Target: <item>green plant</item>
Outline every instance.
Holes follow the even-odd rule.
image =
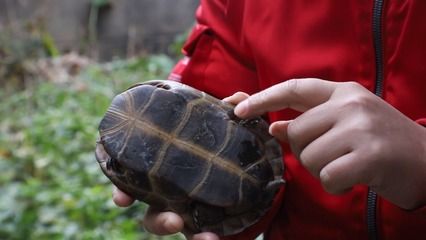
[[[153,78],[161,78],[166,75],[173,63],[165,56],[154,56],[147,58],[117,61],[102,65],[96,64],[90,66],[72,81],[64,83],[54,83],[40,80],[31,88],[16,91],[12,94],[0,90],[0,177],[0,239],[163,239],[182,239],[179,235],[161,238],[150,235],[142,230],[138,221],[142,220],[145,204],[137,204],[125,209],[116,207],[111,201],[111,184],[102,173],[94,157],[94,149],[97,136],[97,125],[114,95],[137,82]]]
[[[57,48],[53,38],[48,32],[44,30],[42,24],[34,25],[29,24],[28,29],[24,32],[15,32],[11,29],[2,29],[0,36],[0,83],[2,86],[23,87],[26,83],[30,74],[28,68],[28,63],[37,59],[47,57],[54,57],[59,55],[59,51]]]
[[[99,11],[103,8],[108,7],[112,4],[110,0],[91,0],[90,5],[90,10],[88,24],[89,39],[88,39],[90,44],[93,45],[97,44],[97,37],[98,33],[97,30],[97,26],[99,18]]]
[[[170,54],[175,57],[177,58],[181,58],[182,56],[182,49],[186,40],[188,37],[190,33],[190,30],[188,30],[184,32],[175,36],[174,41],[170,44],[169,49]]]

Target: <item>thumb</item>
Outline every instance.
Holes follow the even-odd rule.
[[[157,235],[166,235],[173,234],[179,232],[183,230],[184,224],[183,219],[178,215],[172,212],[159,212],[150,207],[145,214],[143,224],[146,230]]]
[[[269,128],[269,133],[281,141],[288,142],[288,137],[287,132],[288,126],[292,121],[293,120],[290,120],[286,121],[278,121],[271,124]]]

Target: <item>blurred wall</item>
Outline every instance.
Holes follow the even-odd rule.
[[[125,56],[134,55],[144,52],[154,53],[167,52],[167,46],[174,41],[175,36],[188,30],[194,22],[194,13],[199,0],[116,0],[104,1],[110,3],[97,8],[92,4],[93,0],[0,0],[0,34],[6,31],[20,37],[35,31],[42,31],[52,36],[57,47],[62,51],[77,51],[89,54],[104,60],[117,56]]]

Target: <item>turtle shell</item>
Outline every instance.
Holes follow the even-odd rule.
[[[194,233],[205,231],[214,232],[221,236],[236,234],[256,222],[269,208],[275,194],[282,183],[283,166],[281,148],[277,141],[268,134],[268,124],[260,117],[242,120],[233,115],[233,106],[186,85],[177,82],[162,80],[153,80],[132,87],[114,98],[99,126],[100,138],[97,143],[96,157],[105,175],[117,186],[129,195],[158,209],[174,211],[183,217],[186,229]]]

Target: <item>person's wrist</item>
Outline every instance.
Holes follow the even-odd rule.
[[[421,130],[423,134],[421,136],[419,140],[421,144],[422,148],[420,156],[420,160],[423,164],[424,168],[422,169],[426,169],[426,118],[424,118],[417,121],[416,122],[421,125],[422,125],[422,129]],[[423,191],[421,195],[420,207],[418,207],[415,209],[414,210],[426,215],[426,191]]]

